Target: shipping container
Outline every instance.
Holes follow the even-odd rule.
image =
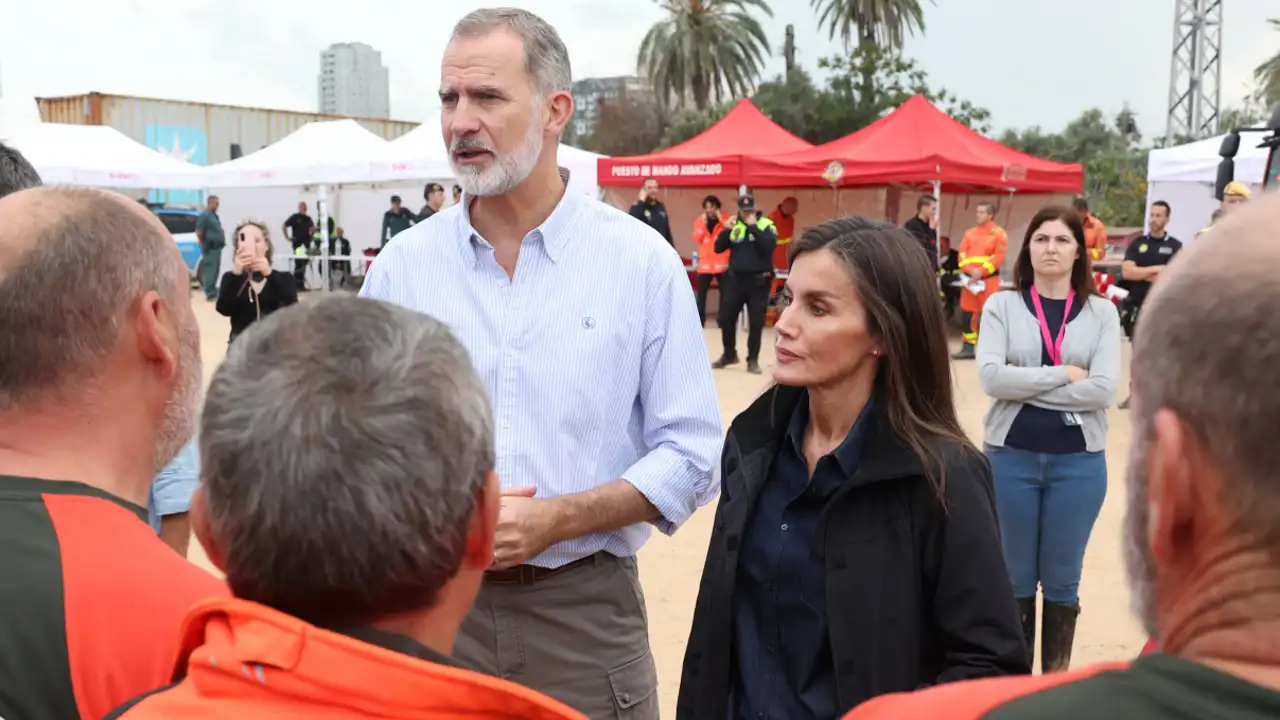
[[[293,132],[308,122],[341,119],[341,116],[96,93],[73,96],[36,99],[44,122],[109,126],[150,147],[200,165],[212,165],[255,152]],[[353,118],[370,131],[391,141],[415,128],[420,123],[376,118]]]

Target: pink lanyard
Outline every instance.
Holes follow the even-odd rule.
[[[1053,365],[1062,365],[1062,348],[1068,319],[1074,296],[1074,291],[1069,291],[1066,300],[1061,323],[1056,340],[1052,339],[1047,320],[1044,312],[1039,294],[1033,287],[1031,293],[1033,302],[1046,348],[1049,352],[1050,359]]]

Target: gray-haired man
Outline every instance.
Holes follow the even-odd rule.
[[[723,441],[718,403],[694,300],[684,268],[675,250],[655,230],[614,208],[566,190],[567,172],[557,166],[558,139],[573,112],[570,64],[565,46],[552,26],[526,10],[477,10],[458,22],[443,58],[441,75],[442,129],[456,176],[466,191],[461,202],[397,236],[378,256],[361,291],[447,321],[466,346],[493,398],[497,424],[497,471],[505,486],[492,569],[458,640],[458,656],[479,668],[544,692],[596,719],[658,717],[657,681],[635,556],[654,527],[671,534],[719,490],[714,474]]]
[[[389,304],[338,295],[282,310],[253,325],[230,348],[209,389],[201,427],[202,485],[191,510],[195,532],[236,596],[198,604],[187,616],[176,685],[148,695],[108,717],[135,720],[170,718],[408,718],[447,717],[582,720],[581,714],[516,684],[482,676],[450,660],[454,638],[475,597],[491,558],[500,503],[489,398],[462,345],[436,320]]]

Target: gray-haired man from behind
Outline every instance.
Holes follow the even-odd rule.
[[[0,198],[18,191],[41,186],[42,182],[36,170],[17,149],[8,146],[0,141]]]
[[[500,500],[489,397],[464,348],[440,321],[385,303],[339,295],[281,310],[255,324],[233,344],[209,387],[200,435],[202,485],[191,508],[193,526],[212,563],[224,571],[234,597],[205,601],[188,614],[177,684],[146,696],[108,716],[132,720],[179,718],[325,717],[330,718],[451,717],[583,720],[578,713],[527,688],[464,669],[450,658],[458,629],[472,605],[491,559]]]

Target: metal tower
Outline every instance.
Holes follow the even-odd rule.
[[[1221,89],[1221,64],[1222,0],[1176,0],[1166,137],[1169,145],[1182,138],[1203,138],[1217,134]]]

